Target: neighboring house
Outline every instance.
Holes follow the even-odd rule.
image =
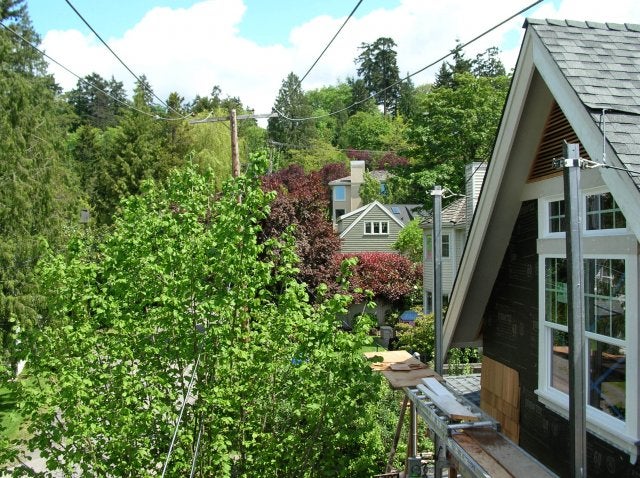
[[[328,183],[331,190],[332,204],[332,220],[335,226],[339,217],[360,208],[363,204],[360,194],[360,187],[365,183],[365,161],[360,160],[358,161],[354,160],[350,162],[350,176],[337,179]],[[371,177],[380,183],[381,190],[386,190],[386,180],[389,174],[385,171],[378,170],[368,173]]]
[[[410,221],[418,216],[418,212],[422,209],[422,205],[384,205],[375,201],[351,212],[338,217],[337,226],[341,244],[340,252],[345,253],[370,252],[395,252],[392,246],[397,241],[400,230]]]
[[[640,329],[639,325],[640,151],[640,25],[527,19],[526,31],[495,145],[450,299],[444,326],[444,347],[483,345],[481,407],[498,419],[514,441],[561,476],[569,476],[571,447],[568,419],[568,372],[567,283],[563,175],[551,165],[553,158],[562,158],[562,142],[580,143],[581,156],[608,166],[581,170],[581,183],[584,283],[588,368],[587,386],[587,476],[640,476],[640,466],[637,462],[640,439]]]
[[[483,181],[487,165],[481,162],[474,162],[466,165],[465,171],[466,185],[465,197],[454,200],[451,204],[442,209],[441,220],[442,230],[441,234],[442,242],[442,282],[443,304],[447,304],[465,244],[470,221],[466,219],[472,217]],[[423,255],[423,276],[424,310],[430,314],[433,310],[433,291],[434,277],[433,252],[433,218],[431,213],[421,224],[423,231],[425,249]]]

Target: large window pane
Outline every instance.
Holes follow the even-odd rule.
[[[562,258],[547,258],[545,261],[545,320],[549,322],[565,325],[567,324],[567,315],[568,311],[567,302],[567,270],[566,259]]]
[[[625,261],[621,259],[586,259],[584,263],[585,285],[585,315],[587,331],[614,338],[625,339]]]
[[[569,394],[569,338],[567,332],[556,330],[551,330],[552,350],[551,373],[551,386],[560,391]]]
[[[624,348],[594,340],[589,340],[589,389],[588,400],[590,405],[621,420],[625,420],[626,416],[626,357]]]

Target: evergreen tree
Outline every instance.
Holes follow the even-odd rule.
[[[0,19],[5,27],[0,30],[0,66],[0,150],[0,339],[5,361],[16,361],[12,351],[14,343],[10,333],[18,328],[24,330],[39,324],[42,318],[40,294],[34,282],[33,273],[45,241],[55,248],[60,241],[69,222],[75,221],[79,210],[76,178],[65,154],[64,141],[64,105],[54,97],[57,89],[51,77],[46,74],[46,65],[40,53],[20,39],[18,35],[36,45],[40,41],[32,27],[23,0],[1,0],[0,5]]]
[[[67,93],[67,100],[78,117],[78,125],[89,125],[103,129],[109,126],[114,126],[118,120],[118,116],[127,102],[123,84],[117,81],[113,77],[108,81],[95,72],[77,81],[76,88]]]
[[[300,79],[294,73],[290,73],[283,82],[276,99],[273,111],[280,115],[274,118],[269,118],[268,125],[268,136],[270,140],[294,148],[305,147],[316,136],[315,123],[311,120],[298,121],[301,119],[311,117],[313,110],[301,87]]]
[[[362,51],[355,61],[359,65],[357,71],[367,89],[370,94],[376,93],[375,102],[382,106],[384,115],[397,113],[400,95],[399,72],[396,60],[395,42],[391,38],[381,37],[371,44],[363,43],[360,48]]]

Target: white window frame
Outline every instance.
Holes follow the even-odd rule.
[[[640,367],[632,367],[640,361],[638,348],[640,341],[638,319],[640,312],[638,301],[638,271],[640,270],[637,238],[629,233],[628,228],[591,230],[586,231],[586,195],[608,192],[604,187],[582,191],[581,198],[583,202],[583,239],[584,259],[621,259],[625,260],[626,317],[625,326],[626,380],[625,390],[626,412],[625,422],[591,406],[587,406],[586,416],[588,431],[629,454],[632,463],[636,462],[639,448],[636,444],[640,439],[640,410],[638,406],[640,395]],[[563,417],[568,418],[569,395],[551,387],[552,333],[553,329],[566,330],[566,326],[545,322],[545,260],[551,258],[566,258],[564,232],[556,233],[549,233],[549,203],[562,198],[562,196],[550,196],[539,199],[538,218],[539,235],[538,244],[538,305],[539,309],[538,366],[538,388],[536,392],[541,402],[546,406]],[[586,340],[593,336],[591,332],[586,332]],[[588,375],[585,383],[589,383]]]
[[[624,235],[630,233],[628,226],[624,228],[609,229],[589,230],[586,229],[587,220],[586,205],[586,196],[611,192],[602,186],[581,191],[582,211],[582,220],[583,228],[582,232],[585,237],[591,236],[614,235]],[[549,204],[556,201],[564,200],[564,195],[555,195],[542,198],[539,201],[538,215],[539,237],[544,238],[565,238],[565,232],[551,232],[549,229]]]
[[[363,234],[367,236],[389,236],[389,221],[385,221],[377,220],[373,221],[363,221]],[[367,230],[367,226],[369,226],[369,233]],[[376,229],[376,225],[378,232],[374,232]],[[383,233],[383,228],[385,230]]]
[[[346,186],[344,185],[337,185],[333,187],[333,200],[342,202],[346,201]],[[342,191],[340,195],[339,196],[338,191]]]
[[[451,257],[451,246],[452,248],[451,239],[451,235],[449,234],[442,234],[441,237],[441,257],[443,258],[447,258]],[[446,244],[446,255],[445,252],[445,242]]]

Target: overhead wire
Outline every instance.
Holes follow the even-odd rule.
[[[524,12],[545,1],[546,0],[537,0],[527,6],[486,30],[466,42],[459,45],[456,50],[453,50],[416,71],[376,92],[372,93],[367,97],[361,100],[355,102],[350,105],[332,112],[324,114],[300,118],[290,118],[274,107],[273,110],[277,113],[285,120],[298,122],[326,118],[341,113],[378,96],[385,91],[393,87],[434,66],[450,57],[459,49],[464,48],[490,33]]]
[[[142,114],[157,120],[170,121],[180,121],[191,115],[171,118],[172,117],[164,117],[152,112],[141,110],[130,103],[122,100],[114,96],[93,83],[82,77],[48,54],[12,28],[0,21],[0,26],[8,31],[23,42],[38,52],[46,58],[79,80],[95,90],[105,95],[125,107]]]
[[[170,110],[177,114],[182,114],[170,106],[163,100],[139,77],[131,69],[115,52],[93,27],[91,25],[69,0],[64,0],[83,22],[94,34],[98,39],[111,53],[120,63],[138,82],[141,87],[151,94],[168,110]],[[190,115],[185,115],[182,119],[183,119]]]
[[[346,24],[352,17],[356,11],[359,7],[363,0],[359,0],[351,12],[343,23],[320,54],[300,80],[300,83],[302,83],[325,53],[342,30]]]

